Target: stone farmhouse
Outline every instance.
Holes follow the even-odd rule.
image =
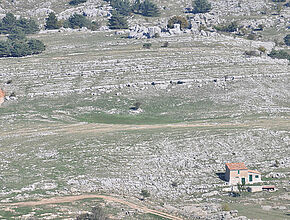
[[[230,185],[245,184],[251,184],[261,182],[261,173],[257,171],[253,170],[249,170],[245,165],[244,163],[227,163],[225,164],[226,168],[225,179],[229,184]]]

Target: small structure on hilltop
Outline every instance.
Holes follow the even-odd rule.
[[[0,107],[1,105],[4,101],[5,96],[5,92],[0,88]]]
[[[226,168],[225,179],[230,185],[237,185],[238,183],[243,185],[247,184],[251,184],[261,182],[261,173],[257,171],[253,170],[249,170],[245,165],[244,163],[227,163],[225,164]]]

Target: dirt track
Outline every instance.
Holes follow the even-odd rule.
[[[249,127],[253,128],[255,127],[266,128],[285,127],[289,127],[289,118],[281,119],[264,119],[246,122],[242,123],[222,122],[213,122],[207,123],[203,121],[192,123],[180,123],[164,124],[142,125],[118,124],[109,124],[87,123],[66,124],[49,124],[45,126],[39,126],[29,127],[14,129],[11,131],[6,131],[1,132],[0,136],[10,136],[8,135],[17,136],[29,136],[38,133],[46,133],[46,135],[65,134],[75,134],[79,133],[81,134],[98,133],[102,133],[119,131],[142,130],[158,129],[167,128],[171,129],[186,128],[226,128],[245,127]]]
[[[133,209],[137,209],[138,210],[146,213],[150,213],[158,216],[173,220],[181,220],[183,219],[166,213],[147,208],[148,207],[137,205],[135,204],[121,199],[110,196],[100,195],[75,195],[77,196],[57,197],[35,201],[31,201],[15,203],[8,204],[5,206],[19,206],[17,207],[33,206],[46,205],[51,204],[64,203],[73,202],[79,200],[91,198],[100,198],[105,200],[123,204],[128,206]]]

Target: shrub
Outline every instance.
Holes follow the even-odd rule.
[[[169,19],[167,26],[169,28],[173,28],[174,26],[174,24],[180,24],[181,29],[188,28],[189,24],[186,18],[181,16],[173,16],[173,17]]]
[[[164,42],[164,44],[160,47],[164,47],[165,48],[169,46],[169,42]]]
[[[146,190],[145,189],[141,190],[141,191],[140,195],[144,197],[142,198],[150,197],[150,193]]]
[[[229,24],[217,26],[213,27],[218,31],[227,32],[233,32],[237,31],[238,26],[237,23],[238,22],[233,21],[235,22],[232,22]]]
[[[262,46],[261,45],[258,49],[261,53],[265,53],[266,52],[266,48]]]
[[[287,46],[290,46],[290,34],[289,34],[284,37],[284,41]]]
[[[259,51],[252,50],[248,51],[245,51],[245,55],[250,56],[258,56],[261,55],[257,52]]]
[[[96,21],[92,21],[88,28],[92,30],[92,31],[96,31],[97,30],[101,27],[101,23],[100,23]]]
[[[72,0],[68,3],[71,5],[76,5],[87,2],[87,0]]]
[[[119,12],[115,11],[113,11],[112,14],[111,18],[109,20],[109,28],[112,29],[128,29],[128,25],[127,21],[124,16],[122,16]]]
[[[274,2],[286,2],[286,0],[271,0]]]
[[[54,12],[51,12],[47,18],[46,19],[45,29],[50,29],[48,30],[55,29],[59,29],[61,27],[61,23],[58,20]]]
[[[290,55],[287,51],[283,50],[272,50],[270,54],[267,55],[271,57],[271,58],[282,59],[288,59],[290,62]]]
[[[77,216],[76,220],[109,220],[109,219],[106,215],[102,208],[98,206],[93,208],[92,209],[91,213],[88,213],[82,214],[78,216]]]
[[[144,43],[143,46],[143,48],[148,49],[150,49],[152,45],[151,43]]]
[[[211,3],[210,3],[206,0],[194,0],[192,4],[193,8],[193,11],[192,12],[196,14],[197,13],[205,13],[210,11],[211,9]]]
[[[230,211],[231,210],[228,204],[226,203],[222,205],[222,211]]]
[[[255,40],[256,39],[256,35],[252,33],[248,35],[247,38],[249,40]]]

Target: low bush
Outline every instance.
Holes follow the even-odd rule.
[[[290,34],[289,34],[285,36],[284,39],[284,43],[288,46],[290,46]]]
[[[212,7],[211,8],[211,3],[206,0],[195,0],[192,2],[193,10],[192,12],[196,14],[197,13],[205,13],[210,11]]]
[[[223,25],[216,26],[214,27],[217,31],[228,32],[233,32],[237,31],[238,27],[237,22],[231,22],[231,23]]]
[[[68,3],[71,5],[76,5],[87,2],[87,0],[72,0]]]
[[[271,57],[271,58],[282,59],[286,59],[290,61],[290,56],[289,52],[288,52],[285,50],[272,50],[270,54],[267,55]]]
[[[143,48],[148,49],[150,49],[152,45],[151,43],[144,43],[143,46]]]
[[[77,216],[76,220],[109,220],[109,218],[107,217],[105,213],[101,207],[98,206],[91,209],[93,210],[89,213],[82,214],[78,216]]]

